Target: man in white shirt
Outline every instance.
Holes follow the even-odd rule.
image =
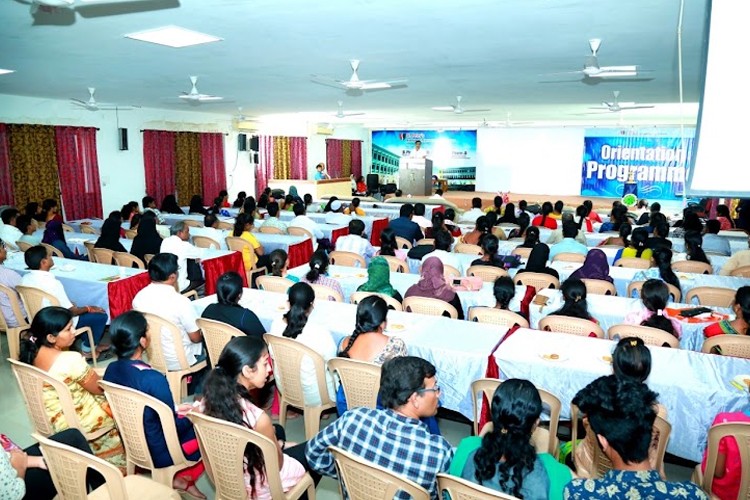
[[[421,142],[422,141],[418,140],[414,142],[414,150],[411,152],[410,157],[416,159],[425,159],[428,153],[426,150],[421,149]]]
[[[375,255],[375,249],[363,235],[365,227],[364,222],[358,219],[354,219],[349,222],[348,228],[350,233],[347,236],[339,237],[336,242],[336,251],[345,251],[355,253],[364,257],[367,263]]]
[[[276,228],[280,230],[285,234],[287,233],[287,224],[283,222],[278,218],[279,210],[279,204],[276,202],[271,202],[267,204],[268,217],[260,226],[261,228],[266,227],[271,227]]]
[[[19,214],[18,210],[14,208],[5,209],[0,216],[3,223],[0,227],[0,238],[12,249],[18,249],[16,242],[24,235],[16,226],[16,220]]]
[[[450,265],[459,271],[462,276],[464,271],[458,256],[450,251],[453,242],[453,238],[449,232],[444,230],[440,230],[434,235],[435,245],[435,250],[422,256],[422,263],[429,257],[436,257],[445,265]]]
[[[333,200],[330,205],[331,211],[327,213],[326,212],[325,221],[326,224],[347,225],[352,218],[342,213],[342,203],[338,200]]]
[[[149,263],[148,270],[151,283],[135,295],[132,305],[134,309],[144,313],[150,313],[163,318],[173,324],[180,330],[182,343],[188,364],[192,365],[205,358],[202,345],[203,338],[202,333],[196,323],[197,316],[190,300],[176,291],[175,284],[178,279],[178,257],[171,253],[161,253],[154,256]],[[170,336],[162,333],[162,347],[168,370],[175,370],[181,369],[175,350],[174,342]]]
[[[104,332],[108,318],[104,310],[96,306],[77,306],[71,302],[62,284],[50,271],[54,264],[53,258],[44,246],[39,245],[29,248],[24,255],[24,260],[30,271],[21,278],[21,285],[40,289],[54,296],[62,307],[70,310],[73,315],[73,328],[91,327],[94,342],[98,345],[96,352],[102,353],[108,350],[110,346],[99,344]],[[83,336],[82,349],[84,356],[88,359],[92,358],[91,347],[87,336]]]
[[[193,236],[204,236],[212,239],[220,244],[227,236],[226,232],[219,229],[218,228],[219,221],[216,215],[212,214],[204,215],[204,228],[196,228],[200,231],[193,231],[200,234],[193,234]]]
[[[13,290],[21,283],[21,277],[16,271],[6,268],[3,264],[7,257],[7,249],[2,239],[0,239],[0,285],[3,285]],[[0,291],[0,310],[9,328],[18,327],[25,318],[16,318],[13,310],[11,306],[10,298]],[[21,307],[21,312],[26,315],[19,295],[15,292],[16,298]]]
[[[144,212],[149,211],[153,212],[155,215],[157,220],[157,224],[164,224],[164,219],[160,212],[156,206],[156,202],[154,198],[150,196],[145,196],[142,200],[142,205]]]
[[[702,247],[704,251],[728,256],[732,256],[731,247],[728,238],[721,236],[718,234],[721,228],[720,223],[717,219],[711,219],[706,222],[705,231],[703,238]]]
[[[416,223],[423,229],[430,227],[432,227],[432,222],[425,218],[426,208],[425,204],[421,203],[416,203],[414,206],[414,214],[411,221]]]
[[[307,230],[316,240],[321,239],[324,237],[323,233],[314,221],[306,215],[306,207],[304,203],[298,203],[294,205],[293,211],[294,209],[295,218],[289,223],[289,227],[298,227]]]
[[[485,215],[482,209],[482,203],[481,198],[475,196],[472,200],[472,209],[464,212],[459,220],[460,223],[468,223],[475,224],[477,219],[481,216]]]
[[[190,234],[189,229],[191,228],[180,221],[171,226],[170,231],[171,236],[162,241],[160,249],[160,253],[171,253],[177,256],[177,263],[179,271],[177,281],[180,292],[188,291],[198,287],[203,283],[203,279],[198,279],[195,275],[191,281],[188,270],[188,259],[194,259],[195,263],[194,265],[198,265],[203,254],[202,250],[189,243]]]

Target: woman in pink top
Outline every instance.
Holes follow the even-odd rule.
[[[712,484],[712,493],[722,500],[737,500],[743,467],[741,462],[738,444],[734,437],[726,437],[719,442],[718,455],[714,477]],[[712,426],[725,423],[750,423],[750,404],[748,404],[743,411],[719,413],[714,420]],[[705,472],[707,457],[705,451],[700,469]],[[744,468],[747,469],[747,463]]]
[[[300,281],[310,283],[308,284],[323,285],[329,287],[336,291],[343,296],[343,291],[340,284],[337,280],[327,276],[327,272],[329,261],[325,252],[321,251],[315,251],[312,256],[309,263],[310,270],[307,273]]]
[[[678,321],[664,316],[664,311],[669,300],[670,292],[666,285],[662,280],[656,279],[649,279],[644,284],[641,291],[641,299],[644,307],[637,311],[629,313],[624,319],[624,323],[646,326],[661,329],[673,335],[679,339],[681,335],[681,326]]]

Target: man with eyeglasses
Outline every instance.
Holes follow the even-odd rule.
[[[435,367],[426,360],[411,356],[393,358],[383,364],[379,394],[383,409],[357,408],[348,411],[309,441],[306,450],[306,458],[312,468],[324,475],[337,477],[333,456],[327,447],[335,446],[415,482],[430,492],[432,498],[437,498],[436,477],[438,473],[448,471],[453,455],[453,447],[441,436],[432,434],[420,418],[434,416],[437,412],[440,388],[437,384]],[[401,492],[393,498],[411,498],[408,494]]]

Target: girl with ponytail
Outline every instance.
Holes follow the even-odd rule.
[[[303,282],[299,282],[290,287],[288,294],[289,310],[282,317],[273,321],[269,334],[294,339],[319,354],[325,362],[337,356],[337,348],[330,331],[324,327],[322,322],[312,322],[308,321],[314,307],[315,294],[311,286]],[[317,375],[312,359],[304,355],[300,371],[305,402],[311,406],[317,406],[322,403],[317,381]],[[335,398],[335,388],[332,377],[329,371],[325,369],[325,373],[330,399]],[[278,386],[283,377],[278,377],[276,381]],[[283,387],[279,389],[283,393]]]
[[[337,280],[328,277],[327,273],[329,262],[327,254],[323,251],[315,251],[311,257],[309,264],[309,270],[305,276],[299,281],[311,284],[317,284],[327,286],[337,291],[343,296],[343,291],[340,284]]]
[[[549,201],[542,203],[542,209],[541,214],[536,216],[532,221],[532,226],[537,226],[546,227],[553,230],[556,230],[558,226],[557,221],[551,217],[553,210],[553,206]]]
[[[561,284],[561,290],[564,301],[563,307],[549,315],[556,315],[572,317],[589,320],[593,322],[598,323],[588,312],[586,299],[587,295],[585,284],[579,279],[570,277]]]
[[[679,290],[681,287],[679,279],[671,268],[672,258],[673,254],[671,250],[667,248],[660,247],[653,250],[652,263],[655,267],[650,268],[636,273],[633,278],[633,281],[643,281],[649,279],[660,279],[674,286]]]
[[[623,321],[626,323],[652,327],[663,330],[673,335],[679,339],[681,334],[681,326],[679,322],[669,318],[664,315],[664,311],[670,299],[670,292],[665,282],[659,279],[649,279],[644,284],[641,290],[641,299],[644,309],[628,314]]]
[[[294,487],[305,474],[304,466],[294,457],[304,453],[304,443],[285,450],[286,444],[281,426],[275,429],[268,414],[253,404],[250,399],[250,391],[264,387],[268,379],[270,370],[268,349],[264,341],[256,337],[244,336],[233,338],[224,348],[215,367],[206,378],[204,386],[204,397],[198,410],[204,414],[255,430],[278,444],[278,452],[282,485],[285,491]],[[248,445],[245,450],[245,458],[244,475],[248,498],[271,500],[271,495],[265,473],[265,461],[260,449],[252,445]]]
[[[288,268],[288,255],[286,251],[280,248],[272,251],[269,255],[269,261],[270,265],[269,272],[270,276],[282,277],[286,278],[295,283],[299,281],[299,278],[293,275],[289,275],[287,272]]]
[[[711,264],[702,247],[703,239],[701,233],[696,231],[687,231],[684,235],[684,240],[686,255],[687,253],[686,259],[691,261],[702,262],[707,264]]]

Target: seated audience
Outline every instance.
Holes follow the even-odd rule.
[[[452,208],[447,208],[444,213],[444,223],[448,231],[455,237],[461,236],[462,233],[460,227],[456,225],[455,221],[456,217],[456,211]],[[435,211],[432,215],[434,216]],[[433,225],[434,227],[434,220]]]
[[[653,235],[646,241],[646,246],[654,251],[658,248],[662,248],[671,250],[672,246],[672,242],[667,237],[669,234],[669,224],[665,221],[657,222],[653,229]]]
[[[21,313],[25,315],[26,313],[20,297],[15,290],[16,286],[21,284],[22,277],[15,271],[8,268],[3,265],[7,257],[7,248],[1,238],[0,240],[0,285],[3,285],[13,290],[15,295],[15,299],[21,307]],[[8,327],[12,328],[17,327],[23,322],[25,322],[25,318],[16,318],[15,314],[11,306],[10,298],[4,293],[0,292],[0,311]]]
[[[118,219],[109,218],[104,221],[101,229],[101,233],[95,244],[95,248],[102,248],[111,250],[117,252],[127,252],[127,251],[120,241],[121,223]]]
[[[17,220],[19,216],[19,211],[14,208],[8,208],[3,210],[0,219],[2,220],[2,224],[0,224],[0,238],[12,249],[17,250],[18,248],[16,242],[21,239],[24,234],[17,226]]]
[[[538,243],[532,249],[526,264],[524,268],[519,269],[516,274],[517,275],[524,272],[545,273],[559,279],[559,273],[554,269],[547,266],[547,262],[549,259],[549,248],[546,244]]]
[[[730,214],[728,205],[723,204],[719,204],[716,208],[716,218],[720,224],[720,230],[730,230],[736,227],[735,223]]]
[[[664,310],[669,302],[670,297],[669,290],[664,282],[659,279],[648,279],[644,284],[641,291],[641,300],[643,307],[626,315],[623,323],[647,326],[663,330],[673,335],[679,339],[681,335],[681,326],[678,320],[668,318],[664,314]]]
[[[598,321],[589,314],[586,300],[587,296],[587,291],[584,283],[579,279],[570,277],[562,283],[561,288],[563,303],[562,307],[556,311],[550,313],[550,315],[554,315],[571,317],[588,320],[598,324]],[[595,336],[593,333],[588,336]]]
[[[326,208],[327,208],[325,219],[325,224],[340,225],[348,225],[349,221],[351,220],[351,216],[345,215],[343,212],[343,206],[341,202],[337,199],[332,198],[332,202],[331,200]]]
[[[181,336],[181,341],[188,364],[192,366],[206,357],[203,348],[203,335],[196,323],[197,316],[190,299],[180,294],[175,288],[178,270],[178,258],[172,253],[160,253],[153,257],[148,266],[148,272],[151,283],[137,293],[133,299],[133,309],[141,312],[154,314],[172,323],[179,329]],[[162,349],[168,370],[180,370],[181,366],[175,350],[174,340],[168,335],[162,335]]]
[[[506,223],[507,224],[518,224],[518,220],[516,214],[515,205],[512,203],[508,203],[506,206],[502,216],[497,221],[498,224]]]
[[[728,238],[721,236],[718,234],[721,229],[720,224],[717,220],[708,220],[706,224],[705,232],[703,236],[703,251],[728,256],[732,255],[731,247]]]
[[[145,262],[145,255],[148,254],[154,255],[160,252],[162,238],[156,228],[156,218],[152,211],[147,211],[142,218],[131,247],[130,253],[134,255]]]
[[[562,223],[562,234],[563,238],[562,241],[551,246],[550,251],[550,259],[554,259],[557,254],[564,253],[573,253],[585,256],[588,252],[588,247],[575,240],[575,238],[579,232],[578,228],[575,222],[571,221],[566,221]]]
[[[320,207],[318,205],[314,204],[312,195],[310,193],[306,193],[303,197],[303,200],[306,210],[310,210],[314,213],[318,212],[320,211]]]
[[[553,209],[552,205],[549,201],[542,203],[542,210],[540,215],[535,216],[532,220],[532,225],[540,227],[546,227],[553,230],[557,229],[558,225],[557,220],[551,216]]]
[[[645,270],[638,271],[633,277],[633,281],[643,281],[654,278],[659,279],[674,286],[678,289],[682,289],[678,278],[672,269],[672,251],[665,248],[657,248],[653,253],[651,261],[653,266]]]
[[[591,221],[588,217],[588,210],[585,205],[581,205],[576,208],[576,217],[578,217],[577,224],[579,231],[593,232],[593,226]]]
[[[282,249],[274,249],[269,255],[269,264],[268,273],[270,276],[283,277],[294,282],[299,282],[299,278],[293,275],[288,274],[288,253]]]
[[[558,221],[562,219],[562,217],[564,206],[564,202],[561,200],[557,200],[554,204],[553,208],[553,212],[549,215],[554,219]]]
[[[178,290],[183,293],[201,286],[204,282],[201,269],[199,265],[200,260],[203,255],[203,249],[196,247],[190,243],[190,227],[180,220],[170,227],[170,237],[162,240],[160,248],[160,253],[169,253],[174,254],[177,258],[178,271],[177,280]]]
[[[110,327],[110,336],[118,359],[109,364],[103,377],[105,381],[131,388],[144,393],[157,399],[173,410],[173,418],[179,441],[186,459],[193,461],[200,460],[200,454],[196,437],[192,425],[188,419],[178,415],[178,411],[185,413],[193,409],[192,404],[188,403],[175,406],[172,394],[165,376],[143,361],[143,355],[149,345],[148,324],[142,313],[130,310],[114,319]],[[146,439],[151,457],[156,467],[160,468],[174,465],[163,434],[162,423],[154,410],[145,409],[143,419]],[[203,462],[177,472],[172,481],[173,488],[194,498],[202,499],[206,498],[195,484],[204,470]]]
[[[33,220],[39,222],[46,223],[45,216],[42,210],[42,206],[37,202],[32,201],[25,205],[23,214],[29,217]]]
[[[44,199],[42,205],[42,212],[44,216],[43,222],[48,222],[53,219],[54,219],[62,223],[63,221],[62,217],[59,212],[59,205],[57,200],[53,199]]]
[[[242,208],[247,197],[247,193],[244,191],[240,191],[237,196],[235,200],[232,204],[232,208]]]
[[[649,205],[646,199],[639,199],[634,210],[631,211],[635,224],[645,224],[648,219],[649,209]],[[643,216],[643,222],[640,221]]]
[[[165,196],[162,202],[161,209],[161,213],[184,215],[184,212],[179,205],[174,194],[169,194]]]
[[[503,259],[498,254],[499,241],[495,235],[489,234],[484,237],[481,242],[482,256],[478,259],[471,262],[471,266],[480,265],[487,265],[504,269],[505,265]]]
[[[391,220],[388,227],[389,227],[394,231],[396,235],[405,239],[413,244],[424,237],[420,226],[412,220],[414,212],[414,207],[410,203],[406,203],[401,206],[398,218]]]
[[[278,217],[279,212],[280,208],[278,202],[272,202],[267,205],[268,217],[263,222],[260,226],[260,228],[266,228],[270,227],[279,229],[282,233],[286,234],[288,229],[287,224],[281,221]]]
[[[686,232],[691,231],[695,231],[702,233],[704,228],[699,216],[695,210],[689,207],[683,211],[684,216],[682,221],[678,221],[675,223],[675,227],[672,231],[672,235],[675,237],[683,237]],[[667,233],[662,236],[667,237]]]
[[[292,210],[294,204],[303,203],[303,199],[299,195],[298,190],[296,186],[293,185],[289,187],[289,191],[288,196],[291,196],[291,203],[287,203],[287,210]]]
[[[663,481],[658,471],[653,469],[649,461],[649,450],[651,445],[653,425],[657,414],[655,410],[656,396],[645,384],[626,379],[618,379],[614,374],[596,379],[579,392],[572,400],[587,417],[592,431],[596,436],[604,454],[613,463],[613,468],[598,479],[574,479],[565,487],[564,498],[575,500],[647,498],[662,499],[675,498],[708,499],[698,486],[688,481],[680,483]]]
[[[615,256],[614,261],[615,262],[621,258],[638,258],[651,260],[653,253],[651,249],[647,247],[647,242],[649,239],[647,229],[643,227],[638,227],[633,230],[631,239],[626,247],[618,251]]]
[[[401,303],[403,300],[401,294],[393,288],[390,282],[390,268],[387,261],[381,257],[374,257],[367,268],[368,273],[368,277],[367,281],[358,287],[357,291],[372,292],[391,296]]]
[[[458,254],[451,252],[451,248],[453,241],[452,236],[446,231],[439,231],[435,234],[434,243],[434,250],[426,254],[422,258],[423,263],[428,257],[437,257],[444,265],[448,265],[458,270],[461,275],[463,275],[463,270],[462,261],[459,259]]]
[[[360,200],[358,197],[354,197],[352,200],[350,205],[342,212],[346,215],[350,215],[365,216],[365,212],[360,206]]]
[[[591,249],[587,254],[583,265],[572,273],[568,279],[590,279],[603,280],[611,283],[615,282],[609,274],[609,266],[606,254],[601,249]]]
[[[501,276],[494,281],[493,288],[493,295],[496,301],[494,308],[505,310],[509,310],[509,306],[515,295],[516,290],[514,282],[509,276]]]
[[[363,196],[367,195],[368,189],[367,190],[367,185],[363,176],[359,176],[356,181],[356,187],[355,194],[363,195]]]
[[[394,473],[410,479],[430,492],[431,498],[437,498],[436,477],[438,473],[447,472],[453,456],[453,448],[442,436],[430,434],[427,427],[417,419],[436,415],[440,390],[437,384],[435,367],[429,362],[417,357],[405,356],[391,359],[383,364],[379,394],[383,409],[356,408],[347,412],[320,432],[307,443],[306,456],[309,464],[322,474],[335,477],[336,471],[333,458],[328,446],[338,446]],[[411,498],[402,492],[393,497],[400,499]]]
[[[520,200],[516,209],[516,218],[520,217],[521,214],[525,213],[526,215],[530,215],[527,211],[528,204],[526,200]]]
[[[239,213],[245,213],[253,216],[254,219],[258,219],[262,218],[255,199],[253,196],[248,196],[245,200]]]
[[[248,242],[252,248],[255,255],[251,255],[251,250],[245,247],[242,251],[244,264],[246,270],[257,269],[264,267],[268,267],[268,257],[264,256],[265,251],[263,246],[252,232],[254,220],[253,216],[243,212],[236,217],[232,235],[240,238]]]
[[[463,243],[475,245],[481,245],[481,239],[490,233],[491,227],[486,216],[482,215],[476,219],[474,229],[470,232],[464,235],[462,239]]]
[[[608,237],[600,242],[598,246],[617,246],[628,247],[630,243],[627,236],[630,236],[632,231],[632,225],[626,222],[621,224],[619,230],[618,236],[612,236]],[[648,233],[646,231],[646,237],[648,237]]]
[[[627,214],[627,207],[621,205],[614,206],[610,214],[610,220],[601,224],[599,231],[600,233],[611,232],[619,232],[620,226],[625,223],[628,223]]]
[[[107,427],[113,427],[110,431],[90,442],[95,455],[124,470],[125,466],[125,451],[111,415],[108,404],[98,383],[100,377],[86,362],[79,352],[68,350],[75,341],[75,324],[72,312],[62,307],[52,306],[41,309],[35,316],[25,338],[21,340],[19,361],[32,365],[65,384],[69,389],[82,431],[86,433],[93,433]],[[44,390],[45,411],[54,432],[59,432],[69,427],[57,396],[54,390]]]
[[[741,250],[734,253],[732,255],[725,263],[720,270],[719,274],[722,276],[728,276],[737,269],[743,267],[750,266],[750,249],[745,250]],[[750,235],[747,241],[749,248],[750,246]],[[750,207],[748,207],[748,211],[750,212]]]
[[[508,235],[508,239],[525,238],[527,229],[530,225],[530,218],[529,214],[525,212],[521,212],[517,219],[518,228],[513,228]],[[538,232],[538,229],[535,230]]]
[[[16,242],[23,242],[32,245],[39,245],[42,237],[35,235],[36,227],[34,220],[30,217],[26,215],[19,215],[16,221],[17,226],[23,235]]]
[[[472,208],[461,215],[460,222],[463,223],[475,223],[478,218],[484,214],[482,208],[482,200],[478,197],[473,197],[472,200]]]
[[[708,338],[719,335],[749,335],[748,328],[750,324],[750,286],[742,286],[736,291],[732,309],[735,316],[735,320],[723,320],[708,326],[703,330],[704,336]]]
[[[438,299],[448,303],[455,308],[458,314],[458,319],[464,319],[464,313],[460,298],[445,276],[443,263],[439,258],[427,255],[423,262],[419,281],[415,284],[408,288],[405,294],[405,298],[414,296]]]
[[[427,228],[432,227],[432,222],[425,218],[426,208],[425,203],[416,203],[414,206],[414,215],[412,221],[418,224],[423,231]]]
[[[316,295],[308,283],[297,283],[288,290],[289,310],[282,316],[273,321],[269,333],[273,335],[294,339],[316,352],[323,358],[324,362],[336,357],[337,353],[337,348],[330,331],[320,323],[308,320],[313,310]],[[321,404],[321,397],[319,391],[317,374],[312,360],[307,356],[303,356],[299,375],[302,382],[305,403],[311,406],[317,406]],[[327,384],[329,398],[334,401],[336,397],[336,391],[332,375],[328,370],[324,370]],[[279,386],[283,377],[275,377],[276,383],[279,387],[279,391],[283,393],[283,387]]]
[[[572,213],[564,213],[562,217],[557,229],[550,232],[545,242],[550,247],[562,241],[564,237],[563,236],[562,225],[567,222],[572,223],[578,228],[578,226],[575,222]],[[578,230],[574,239],[583,246],[587,246],[587,242],[585,232]]]
[[[298,203],[294,205],[293,210],[295,216],[290,222],[288,227],[295,227],[305,229],[312,235],[315,240],[319,240],[323,238],[324,234],[318,226],[316,222],[306,215],[307,209],[305,203]]]
[[[311,257],[309,264],[310,269],[304,277],[299,281],[313,284],[327,286],[338,292],[343,296],[343,291],[339,282],[336,280],[327,276],[327,272],[329,264],[328,255],[323,251],[315,251]]]
[[[502,212],[503,196],[497,195],[493,199],[493,204],[484,209],[484,213],[494,212],[499,215],[503,213]]]
[[[137,232],[138,227],[142,218],[142,214],[138,213],[134,214],[133,214],[130,220],[130,225],[129,229],[134,230]]]
[[[247,335],[261,337],[267,332],[255,313],[249,309],[242,306],[239,302],[243,293],[243,283],[242,278],[238,273],[232,271],[222,274],[218,279],[216,285],[217,303],[209,304],[200,317],[222,322],[234,327]]]
[[[394,256],[406,262],[407,256],[407,251],[398,248],[398,243],[396,240],[396,235],[393,229],[389,227],[385,227],[381,232],[380,238],[381,242],[380,250],[375,255],[388,256]]]
[[[464,438],[459,445],[450,472],[486,487],[519,498],[536,499],[561,498],[563,488],[572,478],[570,469],[556,461],[554,457],[546,452],[538,454],[532,442],[532,435],[539,423],[542,410],[542,403],[538,390],[530,381],[521,379],[509,379],[500,384],[495,391],[491,401],[492,430],[483,436]]]
[[[367,261],[373,257],[375,250],[368,239],[363,234],[365,229],[365,225],[363,221],[359,219],[352,219],[348,224],[349,234],[338,238],[336,242],[336,250],[355,253],[362,256]]]
[[[282,487],[287,492],[305,476],[304,459],[304,451],[305,443],[287,448],[283,428],[274,426],[269,415],[250,400],[250,392],[265,387],[270,374],[270,357],[265,342],[257,337],[234,337],[224,348],[215,368],[207,376],[204,389],[204,396],[198,410],[207,415],[254,430],[277,444],[278,457]],[[243,468],[248,499],[271,500],[271,494],[267,480],[264,459],[259,449],[254,446],[247,446],[245,452]],[[314,477],[316,484],[319,477]]]
[[[424,228],[424,238],[433,238],[437,231],[443,230],[449,232],[453,236],[461,236],[461,231],[459,227],[454,225],[448,225],[446,222],[446,218],[445,214],[439,211],[434,211],[432,215],[432,223],[430,227]]]
[[[710,265],[710,261],[706,255],[702,247],[702,243],[703,239],[700,232],[695,231],[687,231],[684,235],[684,240],[686,256],[687,260],[706,263]]]
[[[61,221],[55,218],[51,218],[46,224],[42,239],[42,243],[51,245],[57,249],[62,253],[64,258],[78,260],[87,260],[87,257],[82,255],[76,255],[69,247],[66,242],[65,236]]]
[[[139,214],[139,209],[137,201],[130,201],[122,206],[120,210],[121,218],[122,216],[123,221],[130,221],[134,215]]]
[[[145,196],[142,200],[142,205],[144,210],[144,214],[150,212],[155,215],[157,224],[163,224],[164,222],[163,216],[156,206],[156,202],[154,198],[150,196]]]

